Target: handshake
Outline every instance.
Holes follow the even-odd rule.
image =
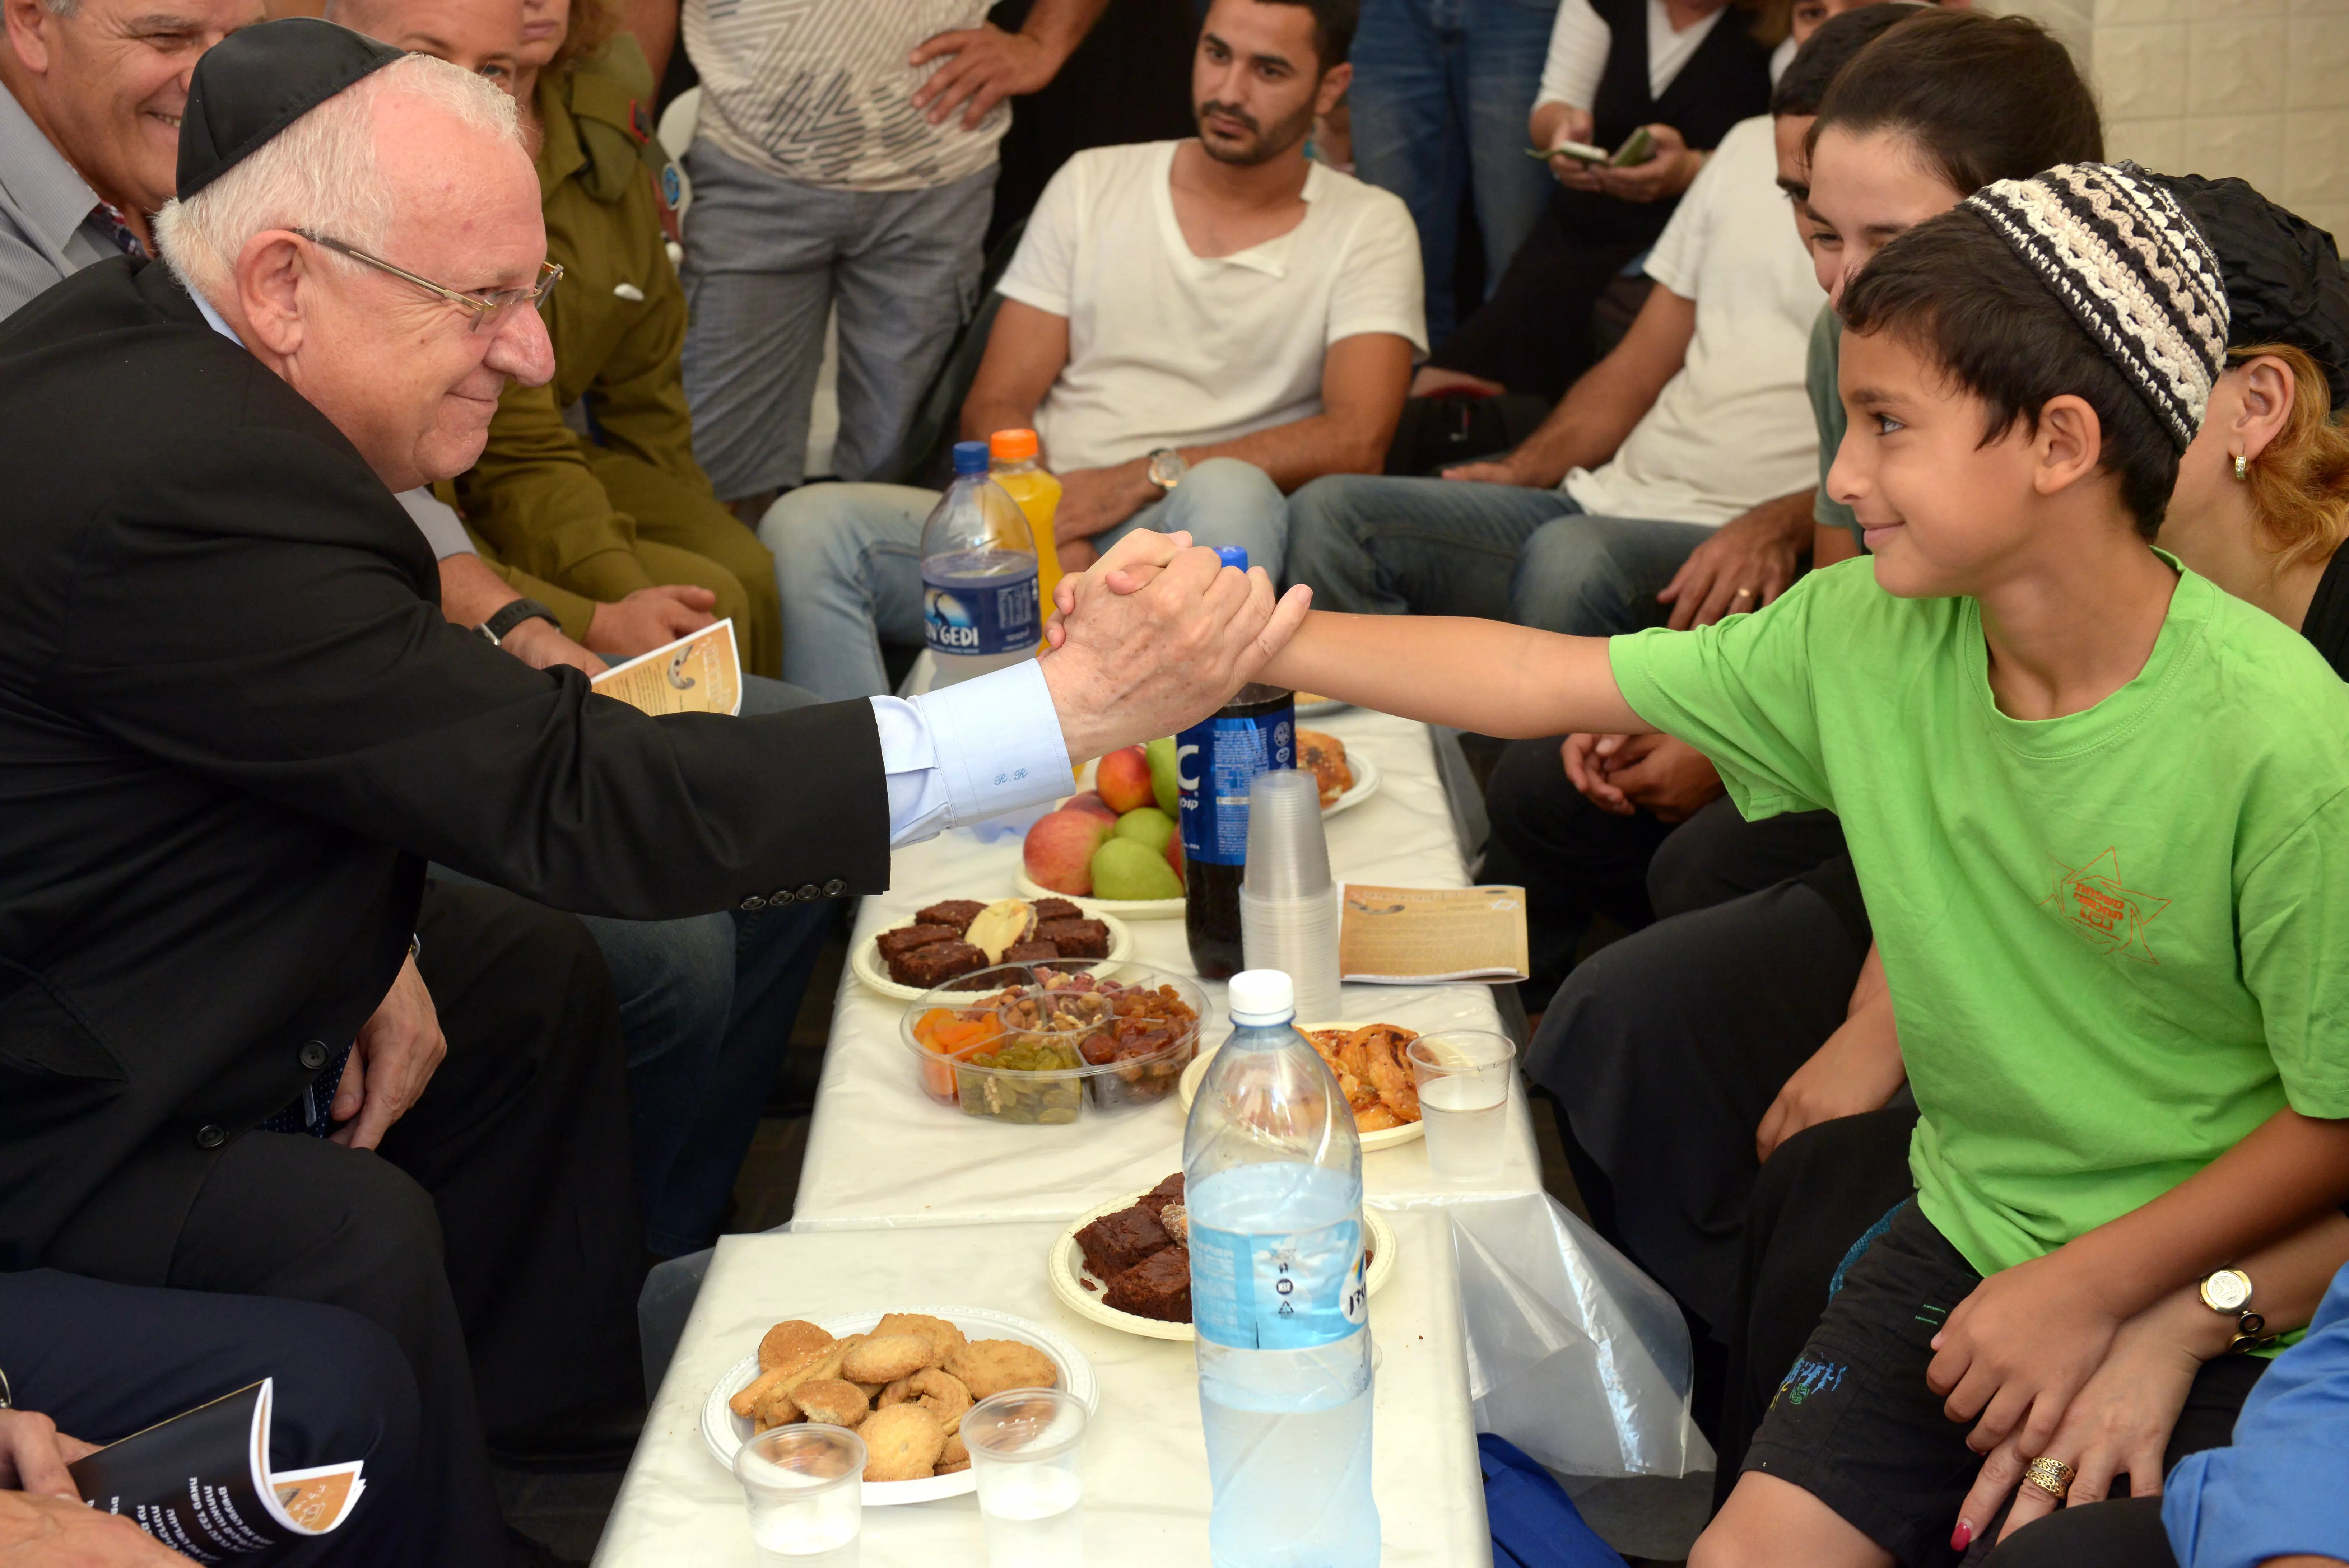
[[[1136,529],[1081,574],[1063,577],[1056,587],[1041,665],[1071,760],[1078,761],[1188,727],[1226,704],[1240,687],[1258,676],[1298,631],[1310,604],[1310,589],[1299,584],[1280,596],[1261,567],[1243,573],[1222,563],[1214,551],[1192,545],[1190,535]]]

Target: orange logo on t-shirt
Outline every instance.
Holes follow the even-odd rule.
[[[2058,860],[2054,892],[2040,904],[2054,910],[2070,926],[2103,952],[2117,952],[2141,962],[2158,965],[2147,941],[2144,930],[2167,909],[2169,901],[2123,886],[2116,847],[2110,847],[2083,868],[2070,868]]]

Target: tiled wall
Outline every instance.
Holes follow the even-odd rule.
[[[2349,244],[2349,0],[1984,0],[1989,6],[2034,15],[2055,30],[2093,71],[2106,120],[2109,152],[2161,170],[2240,176]]]

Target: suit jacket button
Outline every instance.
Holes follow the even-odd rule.
[[[823,896],[818,887],[811,882],[799,889],[796,896],[800,902],[812,903]]]
[[[328,1051],[322,1042],[313,1040],[303,1045],[297,1053],[300,1066],[306,1070],[316,1071],[325,1066],[328,1057]]]
[[[754,894],[744,899],[739,906],[745,913],[755,913],[766,907],[768,900]]]
[[[200,1129],[195,1135],[195,1142],[199,1148],[207,1150],[218,1150],[226,1140],[226,1136],[222,1129],[216,1125],[207,1124]]]
[[[823,888],[823,896],[835,898],[844,894],[848,884],[842,879],[835,878],[828,881]]]

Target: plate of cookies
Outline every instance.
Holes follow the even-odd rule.
[[[1419,1037],[1415,1031],[1396,1025],[1329,1022],[1296,1026],[1335,1073],[1355,1115],[1361,1147],[1368,1153],[1422,1138],[1424,1134],[1414,1078],[1403,1052]],[[1177,1088],[1186,1115],[1215,1052],[1211,1049],[1200,1052],[1185,1068]]]
[[[1099,1401],[1099,1381],[1085,1357],[1061,1336],[1027,1320],[988,1308],[927,1305],[903,1312],[857,1314],[776,1323],[763,1334],[755,1350],[726,1370],[704,1402],[700,1429],[714,1457],[730,1470],[742,1442],[772,1427],[813,1420],[852,1429],[865,1439],[869,1456],[862,1490],[864,1507],[913,1503],[969,1493],[976,1488],[958,1431],[961,1418],[976,1402],[1012,1388],[1059,1387],[1095,1409]]]
[[[868,988],[899,1000],[916,1001],[935,988],[1001,964],[1050,963],[1065,971],[1128,959],[1133,947],[1131,930],[1114,916],[1085,910],[1069,899],[1045,893],[1040,896],[988,901],[947,899],[925,907],[907,921],[879,932],[855,947],[851,968]]]
[[[1053,1242],[1048,1259],[1048,1274],[1056,1296],[1074,1312],[1105,1326],[1147,1337],[1190,1342],[1196,1336],[1191,1320],[1187,1213],[1184,1202],[1184,1176],[1178,1171],[1150,1191],[1105,1202],[1077,1219]],[[1394,1271],[1398,1242],[1390,1225],[1375,1210],[1365,1208],[1366,1289],[1376,1295]]]

